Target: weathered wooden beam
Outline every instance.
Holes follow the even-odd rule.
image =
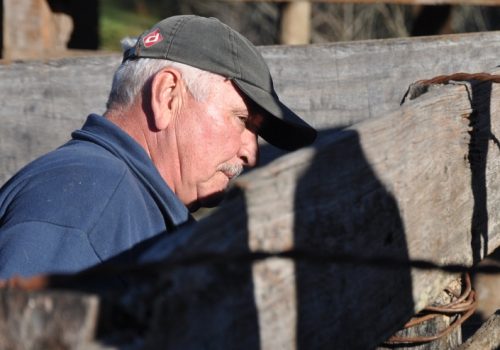
[[[0,311],[0,348],[17,350],[26,349],[83,349],[82,345],[89,343],[94,339],[97,322],[99,300],[96,296],[73,292],[73,293],[50,291],[29,292],[18,290],[0,290],[0,297],[1,304]]]
[[[284,156],[236,181],[227,201],[209,217],[172,235],[148,253],[149,261],[156,256],[164,261],[163,265],[133,273],[134,287],[114,302],[126,301],[129,310],[147,318],[149,327],[145,333],[145,348],[200,348],[325,348],[365,349],[374,347],[392,335],[410,316],[435,300],[438,295],[457,275],[447,270],[447,266],[471,266],[500,245],[499,187],[500,150],[496,136],[500,131],[500,90],[497,84],[458,82],[447,86],[431,87],[430,91],[379,118],[364,121],[344,130],[333,133],[325,132],[315,146]],[[291,259],[277,256],[266,258],[265,254],[286,251]],[[414,268],[421,262],[433,263],[436,268]],[[260,261],[252,261],[256,253],[265,253]]]
[[[162,291],[155,300],[151,326],[146,336],[146,347],[195,348],[201,345],[216,348],[320,348],[324,347],[358,349],[372,348],[388,337],[415,312],[434,301],[441,291],[456,275],[445,271],[412,268],[412,262],[426,261],[435,264],[469,266],[500,245],[499,220],[497,208],[500,194],[498,189],[499,148],[492,137],[500,130],[498,87],[487,83],[461,84],[437,88],[383,117],[357,124],[348,129],[323,138],[316,146],[281,158],[237,181],[229,199],[213,215],[182,231],[155,248],[159,256],[190,257],[190,264],[171,266],[155,280],[153,290]],[[271,258],[253,263],[241,258],[254,252],[290,251],[301,252],[295,259]],[[206,257],[218,255],[217,264]],[[193,267],[193,257],[199,256]]]
[[[166,290],[161,302],[155,305],[155,322],[148,339],[153,344],[167,344],[174,348],[196,347],[195,343],[215,347],[251,347],[256,341],[263,348],[335,348],[362,349],[371,348],[388,337],[416,311],[433,302],[438,294],[456,275],[437,270],[410,268],[412,261],[426,261],[441,265],[455,264],[468,267],[500,245],[499,185],[500,149],[491,135],[498,135],[500,128],[500,93],[498,85],[484,84],[461,84],[437,88],[383,117],[363,122],[323,140],[318,145],[281,158],[237,181],[231,198],[216,212],[189,231],[181,232],[180,244],[157,249],[171,249],[173,254],[218,253],[222,255],[254,251],[304,250],[313,254],[301,260],[269,259],[247,266],[230,263],[230,256],[222,268],[212,266],[181,269],[165,275],[166,285],[175,286]],[[344,263],[319,263],[315,259],[323,253],[341,259]]]
[[[307,120],[320,129],[341,128],[363,120],[377,117],[397,108],[408,85],[417,80],[460,71],[477,72],[497,66],[500,47],[500,32],[470,34],[406,39],[379,40],[304,46],[273,46],[261,48],[275,79],[275,85],[283,100]],[[120,64],[120,55],[98,55],[90,57],[67,58],[59,60],[18,62],[0,65],[0,90],[3,100],[0,110],[2,125],[0,129],[0,183],[4,182],[19,168],[35,157],[56,147],[69,138],[70,132],[80,126],[88,113],[104,111],[114,69]],[[269,147],[262,152],[264,164],[276,155],[276,150]]]
[[[70,138],[70,133],[81,126],[87,115],[92,112],[103,113],[107,96],[110,88],[113,71],[119,64],[119,56],[97,56],[41,61],[29,61],[0,65],[0,93],[3,97],[3,102],[0,108],[0,119],[2,123],[0,130],[0,183],[4,183],[11,175],[30,160],[57,147]]]
[[[345,127],[366,119],[375,118],[398,107],[408,86],[418,80],[462,71],[471,72],[478,72],[490,69],[498,64],[497,54],[500,32],[481,33],[414,38],[375,40],[303,46],[270,46],[261,48],[276,80],[275,84],[284,101],[319,128]],[[481,52],[481,58],[470,55],[471,50]]]

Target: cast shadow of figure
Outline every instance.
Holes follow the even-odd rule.
[[[500,249],[495,250],[484,262],[483,260],[490,252],[488,232],[489,233],[487,179],[487,163],[489,143],[491,140],[500,150],[500,142],[492,131],[491,114],[492,82],[473,83],[469,94],[474,112],[470,118],[471,136],[468,157],[471,169],[471,188],[474,201],[471,222],[471,248],[473,265],[485,265],[500,261]],[[471,336],[489,316],[482,313],[491,305],[498,301],[493,291],[487,293],[493,283],[491,276],[479,276],[472,274],[473,284],[483,296],[483,300],[479,300],[482,307],[461,327],[464,340]]]
[[[114,288],[111,293],[101,292],[103,298],[99,338],[115,346],[113,339],[128,329],[144,339],[144,349],[189,349],[195,348],[218,349],[258,349],[263,347],[262,335],[267,324],[260,324],[252,272],[254,257],[249,247],[248,210],[244,191],[236,187],[231,190],[223,204],[209,217],[174,234],[141,247],[132,260],[139,263],[134,271],[126,270],[126,279],[131,288],[117,294]],[[379,180],[365,158],[357,132],[353,130],[323,130],[316,145],[317,152],[312,163],[297,182],[294,198],[294,248],[314,254],[332,254],[339,257],[348,255],[362,259],[383,255],[398,261],[408,261],[408,255],[404,231],[396,201]],[[296,349],[367,349],[387,339],[413,312],[412,288],[408,266],[380,268],[354,262],[338,264],[312,262],[306,258],[295,260],[296,319]],[[391,312],[393,303],[399,307],[403,306],[406,314]],[[148,261],[158,261],[165,257],[169,259],[156,266],[142,264]],[[321,145],[334,141],[334,146],[326,149]],[[125,321],[117,328],[117,314]],[[365,295],[376,296],[376,302]],[[203,232],[211,232],[205,239]],[[382,317],[385,322],[376,322]]]
[[[150,349],[156,349],[155,344],[163,345],[170,344],[163,348],[179,349],[194,349],[198,348],[213,349],[258,349],[260,345],[258,313],[254,297],[251,254],[248,242],[248,212],[244,194],[239,188],[232,188],[223,205],[208,218],[192,226],[196,231],[198,238],[194,247],[191,243],[185,247],[187,255],[180,251],[175,253],[183,259],[190,255],[188,249],[200,252],[194,254],[195,263],[201,263],[175,270],[170,277],[172,285],[176,285],[174,294],[167,292],[164,296],[163,315],[159,313],[166,321],[154,320],[157,328],[150,331]],[[175,329],[169,329],[169,337],[163,338],[165,324],[173,325]],[[212,232],[209,238],[203,238],[203,232]],[[186,285],[185,291],[177,286]],[[190,239],[185,236],[179,239]],[[155,340],[155,334],[160,337]]]
[[[50,288],[67,289],[95,293],[100,297],[96,339],[101,343],[118,348],[151,349],[260,349],[260,337],[257,308],[255,303],[252,270],[253,257],[248,245],[248,212],[244,194],[240,188],[233,188],[222,206],[209,217],[196,222],[189,222],[172,232],[166,233],[144,242],[106,262],[75,275],[50,275]]]
[[[156,300],[153,308],[142,312],[143,327],[146,333],[146,349],[154,347],[191,349],[194,343],[207,349],[259,349],[266,343],[261,340],[264,324],[260,324],[252,272],[254,257],[249,249],[248,210],[244,192],[239,188],[233,188],[220,208],[206,218],[147,250],[142,256],[169,256],[170,263],[177,256],[182,257],[184,264],[153,277],[155,288],[140,296],[130,299],[140,301],[128,305],[131,314],[137,315],[144,300]],[[365,157],[356,130],[336,130],[322,131],[316,146],[318,152],[296,185],[294,198],[294,243],[297,250],[363,258],[384,255],[398,261],[408,261],[408,255],[404,231],[396,201],[378,179]],[[297,349],[367,349],[387,339],[413,312],[413,304],[410,272],[407,266],[399,267],[376,268],[354,262],[350,264],[311,263],[307,258],[295,260],[296,304],[297,324],[296,339]],[[391,312],[392,304],[405,307],[406,314]],[[194,265],[184,263],[192,253]],[[334,141],[334,146],[327,149],[321,146]],[[167,252],[173,246],[179,247],[174,254]],[[211,232],[208,239],[203,239],[202,232]],[[377,295],[376,302],[365,295]],[[211,260],[219,254],[220,262]],[[214,233],[217,226],[222,234]],[[381,316],[385,322],[376,322]],[[138,280],[145,278],[142,272]],[[145,282],[131,283],[137,286]],[[364,328],[370,319],[370,327]]]
[[[491,125],[491,113],[490,108],[491,102],[492,82],[484,82],[482,83],[471,83],[470,97],[473,110],[470,120],[471,132],[468,159],[470,163],[471,171],[471,185],[474,202],[473,211],[471,222],[471,239],[472,261],[474,265],[480,262],[488,252],[488,221],[487,184],[486,173],[489,141],[493,140],[496,145],[500,147],[499,141],[492,132]]]
[[[353,129],[322,130],[313,148],[317,150],[310,165],[297,182],[294,195],[294,249],[311,254],[295,261],[296,311],[297,318],[295,330],[297,349],[369,349],[384,341],[412,316],[414,307],[409,256],[405,230],[396,199],[377,176],[365,155],[358,132]],[[119,297],[120,312],[134,318],[120,330],[130,327],[144,337],[146,349],[164,348],[257,349],[262,347],[262,331],[256,301],[252,267],[254,257],[249,247],[249,213],[244,191],[243,187],[233,189],[221,207],[208,218],[146,246],[138,255],[145,257],[156,255],[169,258],[157,266],[135,265],[127,277],[133,287]],[[469,155],[472,171],[471,183],[474,201],[471,242],[474,263],[478,262],[488,247],[487,232],[486,159],[489,139],[497,140],[491,133],[489,102],[491,95],[491,83],[485,94],[473,87],[473,106],[482,118],[471,118],[473,130]],[[113,336],[116,314],[112,309],[106,316],[106,302],[103,317],[111,328],[100,328],[103,338]],[[264,146],[264,165],[277,157],[281,153]],[[384,257],[395,264],[370,265],[369,259]],[[316,259],[323,255],[339,259],[337,263]],[[105,294],[113,308],[114,294]],[[487,112],[477,108],[487,105]],[[174,260],[181,256],[181,263]],[[131,259],[141,261],[141,257]]]
[[[318,264],[300,260],[295,264],[297,292],[297,349],[368,349],[387,339],[413,314],[412,282],[408,265],[398,266],[374,267],[361,262],[365,259],[383,256],[396,261],[409,262],[405,232],[396,200],[379,180],[366,159],[356,130],[348,129],[332,133],[324,130],[320,138],[335,142],[333,147],[319,149],[311,165],[298,182],[295,194],[295,248],[336,256],[343,263],[335,264]],[[399,307],[399,312],[393,312],[395,307]]]
[[[117,332],[115,318],[120,312],[129,324],[121,326],[121,333],[129,327],[144,342],[140,349],[259,349],[260,343],[258,313],[254,297],[254,284],[252,276],[252,256],[248,242],[247,208],[244,193],[238,188],[232,188],[224,204],[208,218],[195,224],[189,223],[172,234],[166,235],[134,252],[133,260],[140,272],[131,274],[129,269],[123,279],[130,288],[124,293],[120,292],[121,300],[117,308],[114,293],[102,295],[108,303],[108,312],[101,313],[101,340],[111,339],[111,346]]]

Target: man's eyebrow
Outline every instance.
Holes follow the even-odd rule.
[[[235,114],[243,114],[248,115],[250,112],[248,108],[235,108],[231,109],[231,112]]]

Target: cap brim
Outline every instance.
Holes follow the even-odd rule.
[[[269,143],[281,149],[292,151],[311,144],[316,139],[317,133],[315,129],[310,126],[291,110],[280,101],[277,96],[244,81],[237,79],[232,79],[236,86],[249,98],[268,113],[265,117],[264,124],[259,132],[260,136]]]

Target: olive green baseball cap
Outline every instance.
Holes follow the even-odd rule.
[[[310,144],[315,140],[317,133],[315,129],[310,126],[280,101],[274,89],[272,78],[267,65],[255,46],[247,39],[233,29],[214,18],[208,18],[192,15],[183,15],[166,18],[141,35],[134,46],[124,52],[123,61],[140,58],[166,59],[182,63],[223,76],[231,80],[241,91],[245,95],[257,105],[266,112],[263,125],[258,134],[274,146],[287,150],[294,150]]]

